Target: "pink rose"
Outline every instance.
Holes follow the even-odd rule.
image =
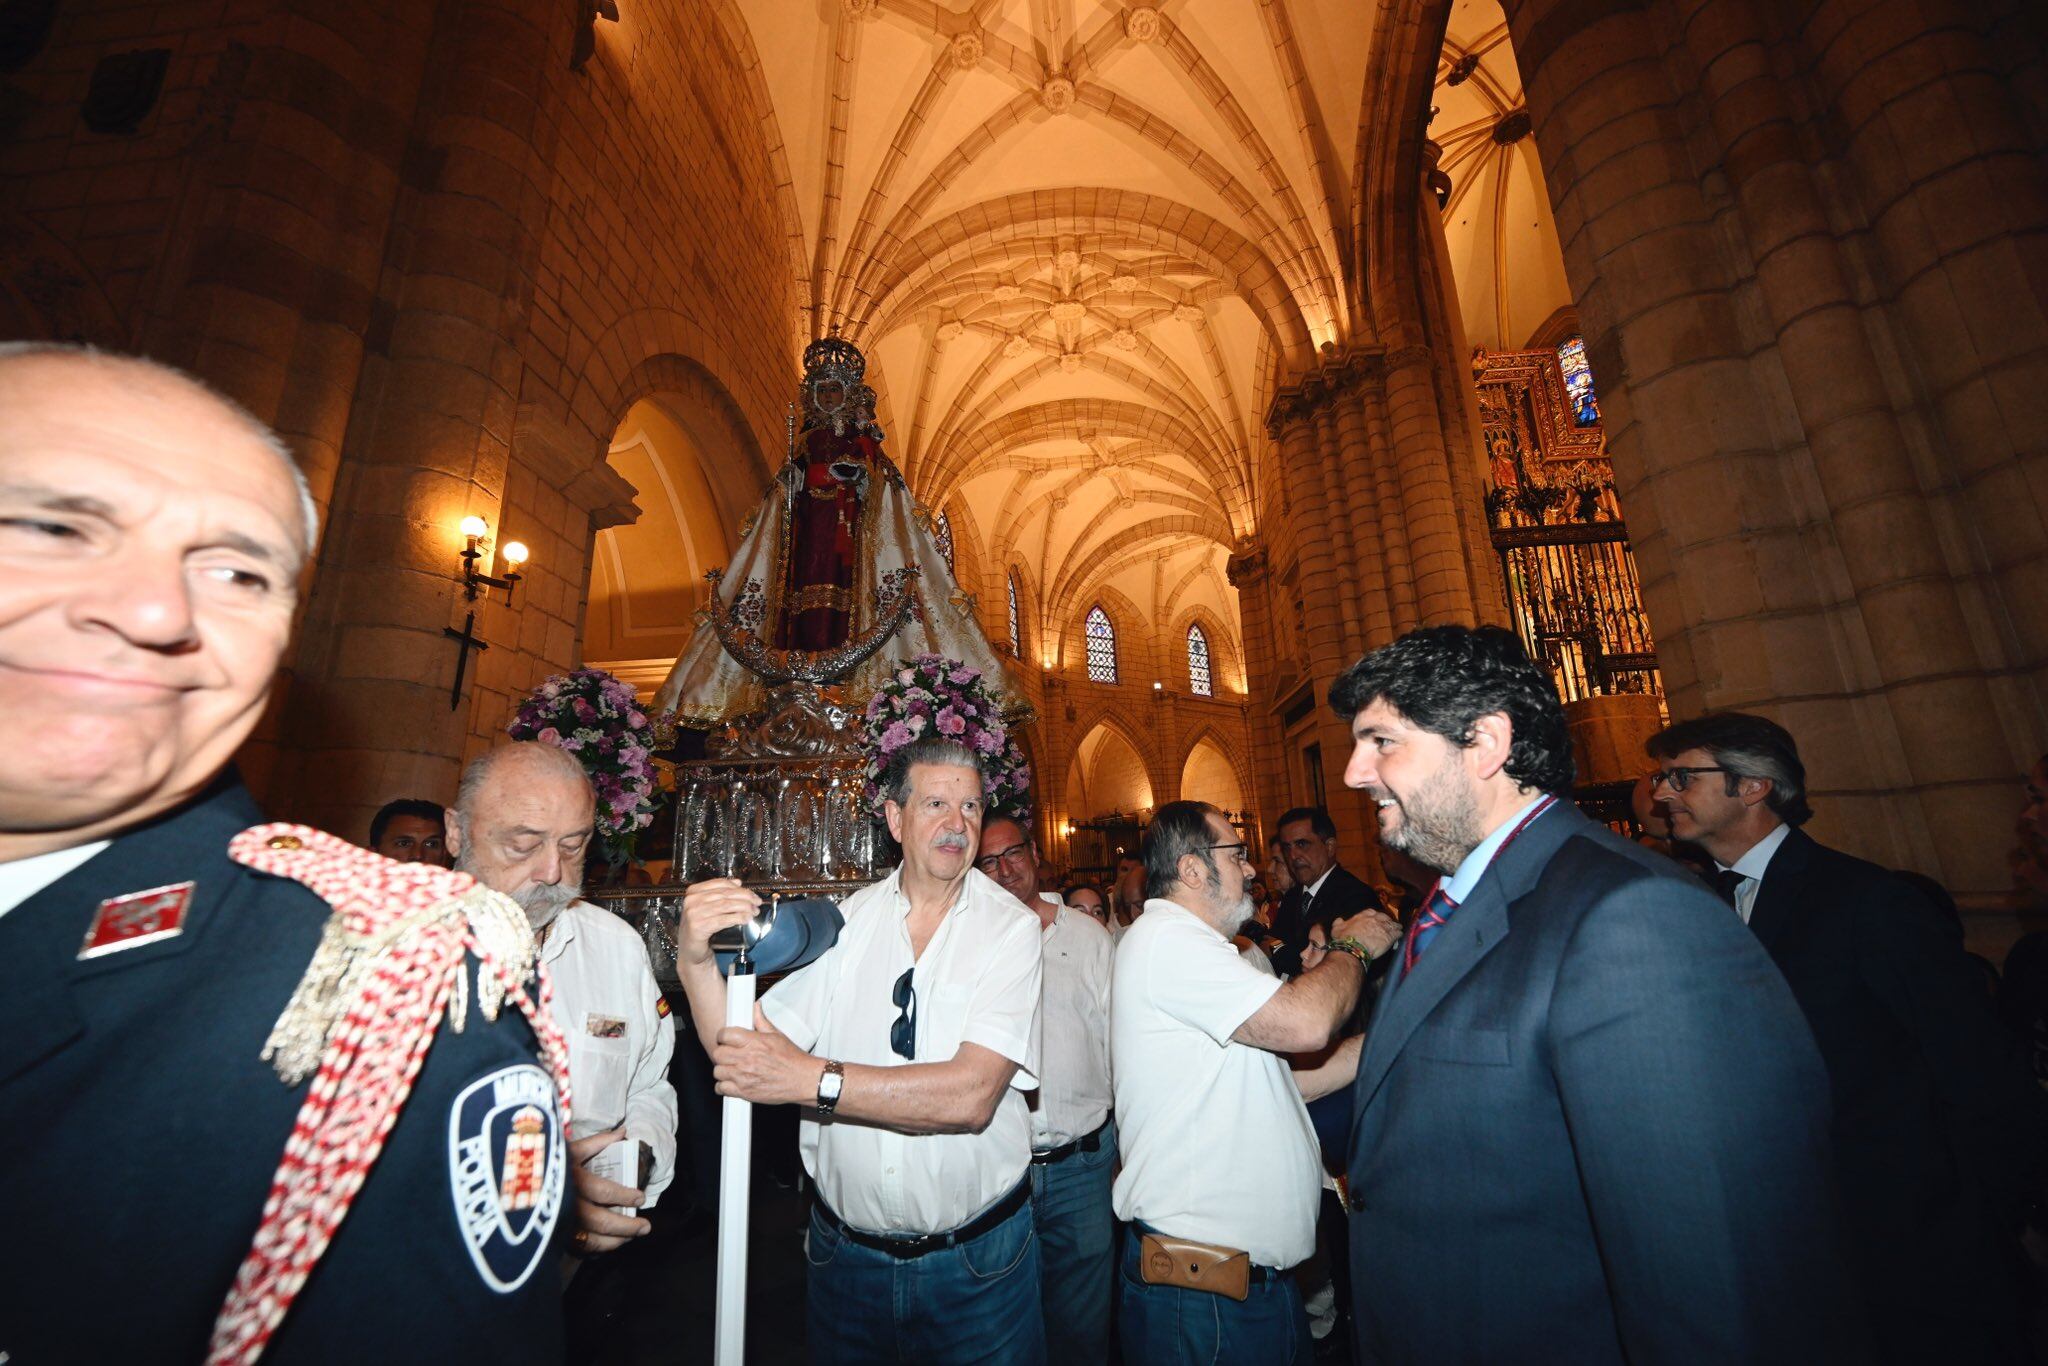
[[[966,731],[966,721],[949,705],[940,710],[935,719],[936,728],[942,735],[957,736]]]

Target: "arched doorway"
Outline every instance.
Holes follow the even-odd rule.
[[[1137,851],[1144,824],[1155,804],[1154,791],[1142,756],[1126,737],[1107,724],[1099,723],[1084,736],[1068,766],[1067,785],[1072,870],[1076,876],[1106,877],[1114,873],[1117,857]]]
[[[659,393],[638,400],[628,409],[610,443],[606,461],[635,487],[641,515],[634,524],[601,530],[594,537],[582,653],[588,666],[613,672],[645,695],[658,687],[693,632],[695,615],[707,600],[706,572],[728,563],[741,514],[758,498],[745,462],[726,449],[717,427],[693,420],[687,400],[679,394]]]
[[[1180,788],[1181,798],[1207,802],[1226,812],[1240,813],[1246,805],[1246,797],[1235,767],[1221,748],[1206,735],[1192,746],[1183,765]]]

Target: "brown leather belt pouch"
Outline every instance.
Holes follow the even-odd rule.
[[[1217,1294],[1242,1302],[1248,1297],[1251,1263],[1248,1252],[1151,1233],[1141,1234],[1141,1275],[1144,1282]]]

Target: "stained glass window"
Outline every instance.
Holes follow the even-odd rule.
[[[1601,420],[1583,337],[1572,337],[1557,348],[1569,402],[1573,409],[1575,424],[1582,427],[1598,424]]]
[[[1198,624],[1190,624],[1187,636],[1187,646],[1190,689],[1193,695],[1206,697],[1213,696],[1213,689],[1209,646],[1204,633]]]
[[[1115,630],[1109,618],[1099,605],[1091,608],[1085,620],[1088,674],[1091,681],[1112,684],[1117,683],[1117,668]]]
[[[1021,656],[1021,640],[1019,606],[1017,587],[1015,576],[1013,572],[1006,576],[1007,598],[1007,623],[1009,647],[1013,656]]]
[[[938,547],[950,570],[955,569],[954,543],[949,518],[945,512],[941,511],[936,515],[934,532]]]

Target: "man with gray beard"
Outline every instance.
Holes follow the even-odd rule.
[[[461,776],[456,805],[448,811],[447,843],[457,868],[522,905],[535,929],[539,959],[553,979],[552,1015],[567,1041],[573,1118],[569,1128],[578,1220],[572,1247],[581,1257],[607,1252],[649,1232],[652,1225],[635,1212],[654,1204],[674,1175],[679,1106],[667,1073],[674,1046],[673,1028],[638,935],[617,917],[581,899],[583,864],[594,827],[595,799],[587,776],[574,758],[556,747],[525,741],[502,746],[474,760]]]

